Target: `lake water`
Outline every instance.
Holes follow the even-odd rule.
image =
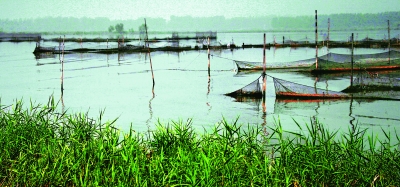
[[[298,130],[293,119],[301,124],[310,123],[311,118],[316,118],[332,130],[345,130],[357,123],[363,128],[368,128],[374,133],[379,133],[380,129],[400,130],[400,101],[368,100],[332,100],[303,102],[290,100],[280,100],[275,98],[275,92],[272,79],[268,77],[265,103],[266,109],[264,114],[261,101],[253,100],[238,102],[233,98],[223,95],[245,86],[259,77],[261,72],[245,73],[237,73],[232,60],[263,61],[263,49],[259,48],[230,50],[212,50],[210,77],[207,70],[208,64],[207,51],[163,52],[151,52],[151,59],[154,72],[155,84],[153,95],[149,56],[144,53],[99,54],[85,53],[65,54],[64,61],[63,100],[64,108],[60,102],[60,110],[66,110],[70,113],[79,112],[88,112],[91,117],[97,118],[100,110],[105,110],[105,119],[119,118],[116,125],[123,130],[128,130],[131,124],[135,131],[143,132],[154,128],[157,122],[185,121],[191,117],[194,126],[201,131],[212,127],[224,118],[230,123],[238,118],[239,123],[254,125],[274,126],[275,120],[280,120],[285,130]],[[0,96],[2,105],[9,105],[22,98],[28,107],[29,100],[44,104],[52,94],[57,100],[61,100],[61,65],[59,55],[45,54],[38,60],[33,53],[36,42],[24,42],[18,43],[0,42]],[[315,57],[315,48],[272,48],[266,51],[266,63],[285,62],[306,59]],[[235,42],[259,44],[263,42],[262,33],[218,33],[218,40],[229,42],[233,37]],[[317,83],[317,87],[336,91],[340,91],[350,85],[350,76],[344,75],[323,78]],[[266,74],[282,79],[313,86],[316,78],[308,74],[283,71],[273,71]],[[387,49],[355,49],[355,54],[387,52]],[[344,48],[329,49],[329,52],[349,54],[351,50]],[[320,48],[318,54],[326,54],[327,48]],[[47,42],[42,45],[59,45],[52,42]],[[273,38],[274,34],[268,34],[269,38]]]

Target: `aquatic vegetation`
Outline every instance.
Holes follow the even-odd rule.
[[[394,133],[397,141],[393,142],[390,131],[383,130],[386,139],[381,140],[367,134],[357,126],[349,128],[347,133],[332,132],[316,120],[306,125],[306,129],[298,124],[300,132],[288,132],[284,130],[278,119],[273,127],[268,127],[269,134],[264,131],[266,127],[237,124],[237,119],[231,122],[223,118],[213,129],[198,133],[193,127],[191,120],[183,121],[172,121],[166,124],[158,123],[153,131],[138,133],[131,128],[128,132],[122,132],[115,128],[116,120],[103,122],[102,111],[96,120],[83,113],[72,114],[57,111],[57,105],[51,97],[47,105],[43,105],[31,103],[26,109],[20,100],[11,106],[1,106],[0,117],[0,186],[164,186],[175,186],[179,185],[198,186],[373,186],[399,186],[400,168],[399,137]]]

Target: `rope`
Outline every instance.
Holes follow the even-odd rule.
[[[193,60],[188,63],[190,64],[188,64],[183,68],[185,69],[195,61],[200,55],[201,54],[203,53],[199,53]]]
[[[214,58],[214,56],[218,58],[229,60],[234,61],[234,59],[232,59],[224,57],[218,56],[211,54],[211,56],[213,56]]]

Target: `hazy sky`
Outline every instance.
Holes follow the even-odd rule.
[[[139,0],[39,0],[0,0],[0,19],[20,19],[44,17],[48,16],[59,17],[88,17],[92,18],[97,17],[107,17],[113,20],[118,19],[135,19],[145,17],[160,17],[168,20],[172,16],[191,16],[195,17],[212,16],[225,16],[226,18],[237,17],[262,16],[274,15],[279,16],[314,15],[315,10],[318,10],[318,14],[353,13],[377,13],[389,11],[400,11],[400,0]]]

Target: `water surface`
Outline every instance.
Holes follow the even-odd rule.
[[[330,129],[346,130],[356,124],[375,132],[385,129],[399,129],[399,116],[400,102],[379,100],[316,100],[312,101],[282,100],[276,99],[272,79],[267,78],[267,89],[264,110],[261,100],[248,100],[239,102],[235,99],[224,95],[242,87],[258,78],[261,72],[245,73],[236,73],[233,60],[262,61],[263,50],[259,48],[227,50],[212,50],[210,77],[207,70],[208,64],[207,51],[163,52],[151,52],[151,59],[154,72],[155,85],[153,89],[149,55],[145,53],[98,54],[90,53],[78,53],[64,55],[63,95],[61,104],[61,56],[52,54],[43,54],[38,58],[32,53],[36,44],[32,42],[12,43],[3,41],[0,45],[0,96],[2,105],[12,105],[15,100],[23,99],[27,105],[30,100],[40,103],[46,103],[51,94],[60,102],[60,110],[66,110],[71,113],[76,112],[88,112],[93,117],[98,116],[100,110],[105,110],[105,118],[111,120],[118,117],[117,126],[124,130],[128,130],[131,124],[136,131],[146,131],[154,128],[158,121],[165,123],[191,118],[195,127],[200,130],[211,127],[225,118],[229,121],[234,121],[238,116],[240,123],[255,125],[274,126],[275,121],[279,119],[286,130],[298,130],[293,118],[301,124],[309,123],[314,119],[318,119]],[[276,63],[306,59],[315,57],[315,48],[272,48],[266,51],[267,63]],[[319,77],[316,87],[338,91],[342,90],[351,84],[348,73],[340,76]],[[306,85],[313,86],[316,78],[308,74],[285,71],[266,72],[272,76]],[[232,37],[236,41],[262,43],[262,33],[223,33],[218,35],[219,39],[229,41]],[[356,49],[354,54],[377,53],[387,51],[387,49]],[[350,54],[350,49],[339,48],[328,50],[337,53]],[[327,47],[319,49],[318,55],[327,54]],[[43,45],[59,45],[53,42],[48,42]],[[258,37],[261,42],[254,42]]]

